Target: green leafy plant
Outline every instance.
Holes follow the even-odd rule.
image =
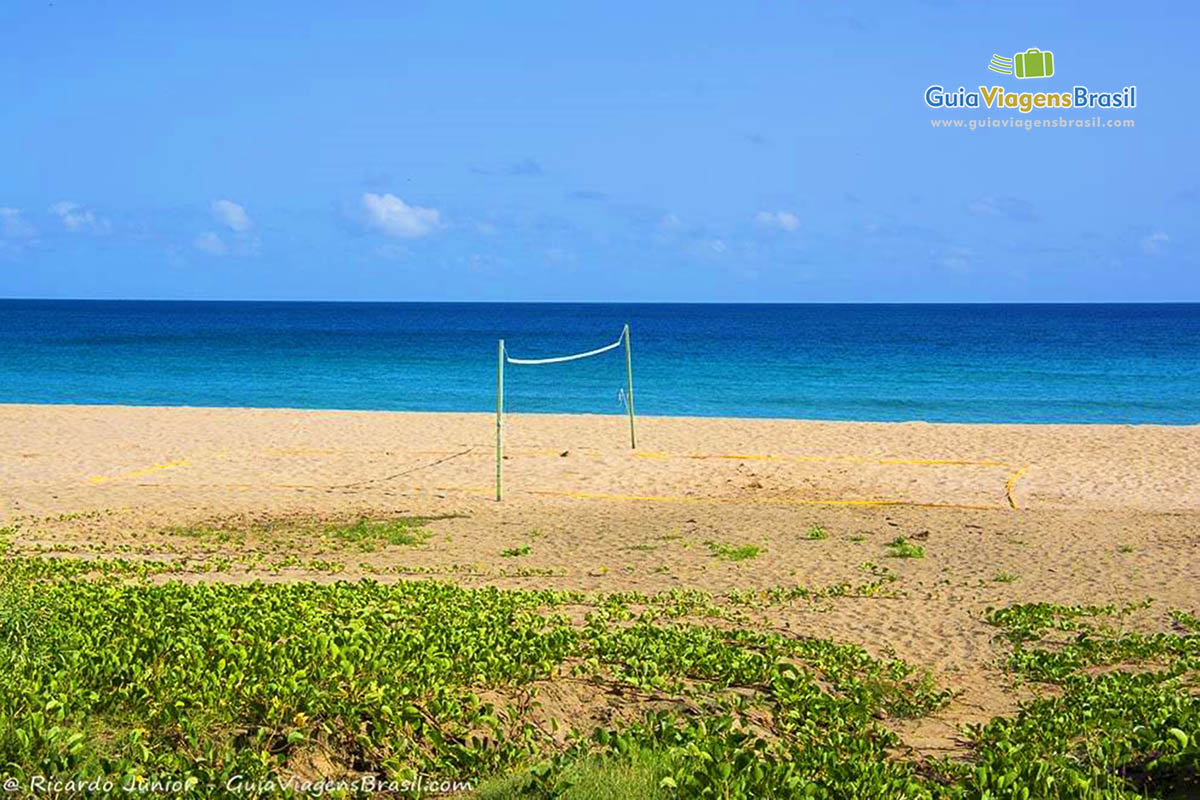
[[[393,519],[375,520],[364,517],[350,524],[326,526],[325,533],[335,539],[354,544],[365,550],[375,550],[379,545],[412,546],[424,544],[431,534],[426,527],[428,519],[417,517],[402,517]]]
[[[756,558],[762,550],[759,546],[750,544],[735,546],[708,540],[706,545],[713,556],[722,560],[736,562]]]
[[[895,720],[928,718],[953,696],[911,664],[852,645],[756,627],[753,606],[875,593],[896,579],[888,569],[865,561],[867,584],[738,592],[719,598],[697,591],[599,594],[466,588],[434,580],[228,584],[161,580],[192,563],[12,557],[0,559],[0,768],[22,782],[35,775],[122,780],[176,780],[193,796],[221,796],[233,775],[249,785],[317,772],[324,778],[371,775],[382,781],[457,776],[484,797],[930,798],[1062,798],[1070,800],[1192,796],[1200,764],[1200,638],[1194,613],[1173,611],[1174,632],[1132,629],[1146,603],[1118,607],[1021,604],[987,611],[1011,677],[1038,686],[1014,713],[968,728],[965,755],[926,759],[902,745]],[[605,698],[605,713],[589,717],[572,701],[560,713],[542,704],[539,686],[556,695]]]
[[[887,544],[888,556],[896,558],[924,558],[925,554],[925,550],[922,546],[914,544],[902,536],[898,536]]]

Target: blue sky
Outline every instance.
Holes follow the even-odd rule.
[[[1200,301],[1200,159],[1196,155],[1199,12],[1194,3],[699,3],[184,3],[9,0],[0,14],[0,297],[415,300],[778,301]],[[1134,119],[1133,129],[933,129],[932,118],[1020,118],[1012,111],[935,111],[924,105],[924,89],[934,83],[951,88],[998,84],[1012,91],[1116,90],[1136,84],[1138,108],[1098,112],[1103,119]],[[1055,77],[1025,81],[987,71],[988,59],[1032,47],[1055,52]]]

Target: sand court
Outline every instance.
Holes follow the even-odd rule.
[[[627,419],[618,416],[512,415],[505,418],[504,504],[517,506],[552,498],[590,504],[630,501],[656,503],[952,507],[998,509],[1194,510],[1200,508],[1200,427],[1075,425],[949,425],[918,423],[851,423],[753,419],[639,418],[639,450],[629,449]],[[288,499],[409,495],[474,503],[490,502],[495,492],[494,416],[488,414],[10,405],[0,407],[0,515],[70,513],[119,504],[168,511],[181,504],[192,510],[261,510],[294,505]]]

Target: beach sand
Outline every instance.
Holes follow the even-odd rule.
[[[982,618],[986,608],[1018,602],[1117,603],[1152,600],[1142,616],[1165,627],[1169,608],[1200,610],[1200,427],[809,422],[788,420],[640,418],[637,451],[630,450],[625,417],[514,414],[506,419],[505,500],[494,502],[494,415],[484,414],[0,405],[0,525],[16,526],[9,538],[16,551],[153,559],[229,557],[235,563],[218,571],[174,576],[190,580],[272,580],[436,577],[465,584],[603,591],[697,589],[712,593],[861,582],[871,579],[869,561],[897,576],[886,595],[777,605],[764,612],[766,624],[793,632],[851,642],[911,660],[963,694],[905,740],[933,752],[950,747],[959,725],[1011,711],[1018,695],[1005,685],[997,661],[1003,650]],[[301,530],[314,520],[348,520],[360,516],[437,516],[426,544],[340,552]],[[250,531],[240,539],[213,541],[178,529],[203,524]],[[886,544],[901,535],[924,548],[924,558],[893,558]],[[713,554],[716,546],[759,546],[758,556],[733,562]],[[237,559],[248,554],[297,556],[292,562],[272,567]],[[254,527],[295,520],[301,532],[279,537]],[[337,574],[305,567],[310,558],[341,563]],[[806,538],[814,524],[829,532],[826,539]],[[505,558],[503,551],[526,546],[528,554]]]

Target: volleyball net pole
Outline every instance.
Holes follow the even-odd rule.
[[[626,323],[618,340],[608,345],[589,351],[566,356],[532,359],[514,358],[508,355],[504,339],[498,340],[496,416],[496,500],[501,502],[503,495],[503,449],[504,445],[503,422],[504,396],[504,371],[506,363],[520,365],[537,365],[559,363],[581,359],[604,353],[624,345],[625,354],[626,376],[625,399],[628,412],[631,450],[636,448],[635,412],[634,408],[632,358],[630,326]]]
[[[634,406],[633,381],[630,328],[627,322],[622,333],[625,345],[625,354],[627,377],[626,403],[629,418],[631,449],[636,449],[635,417]]]
[[[500,339],[498,343],[496,418],[496,502],[502,501],[503,421],[504,380],[504,368],[506,355],[504,339]]]

